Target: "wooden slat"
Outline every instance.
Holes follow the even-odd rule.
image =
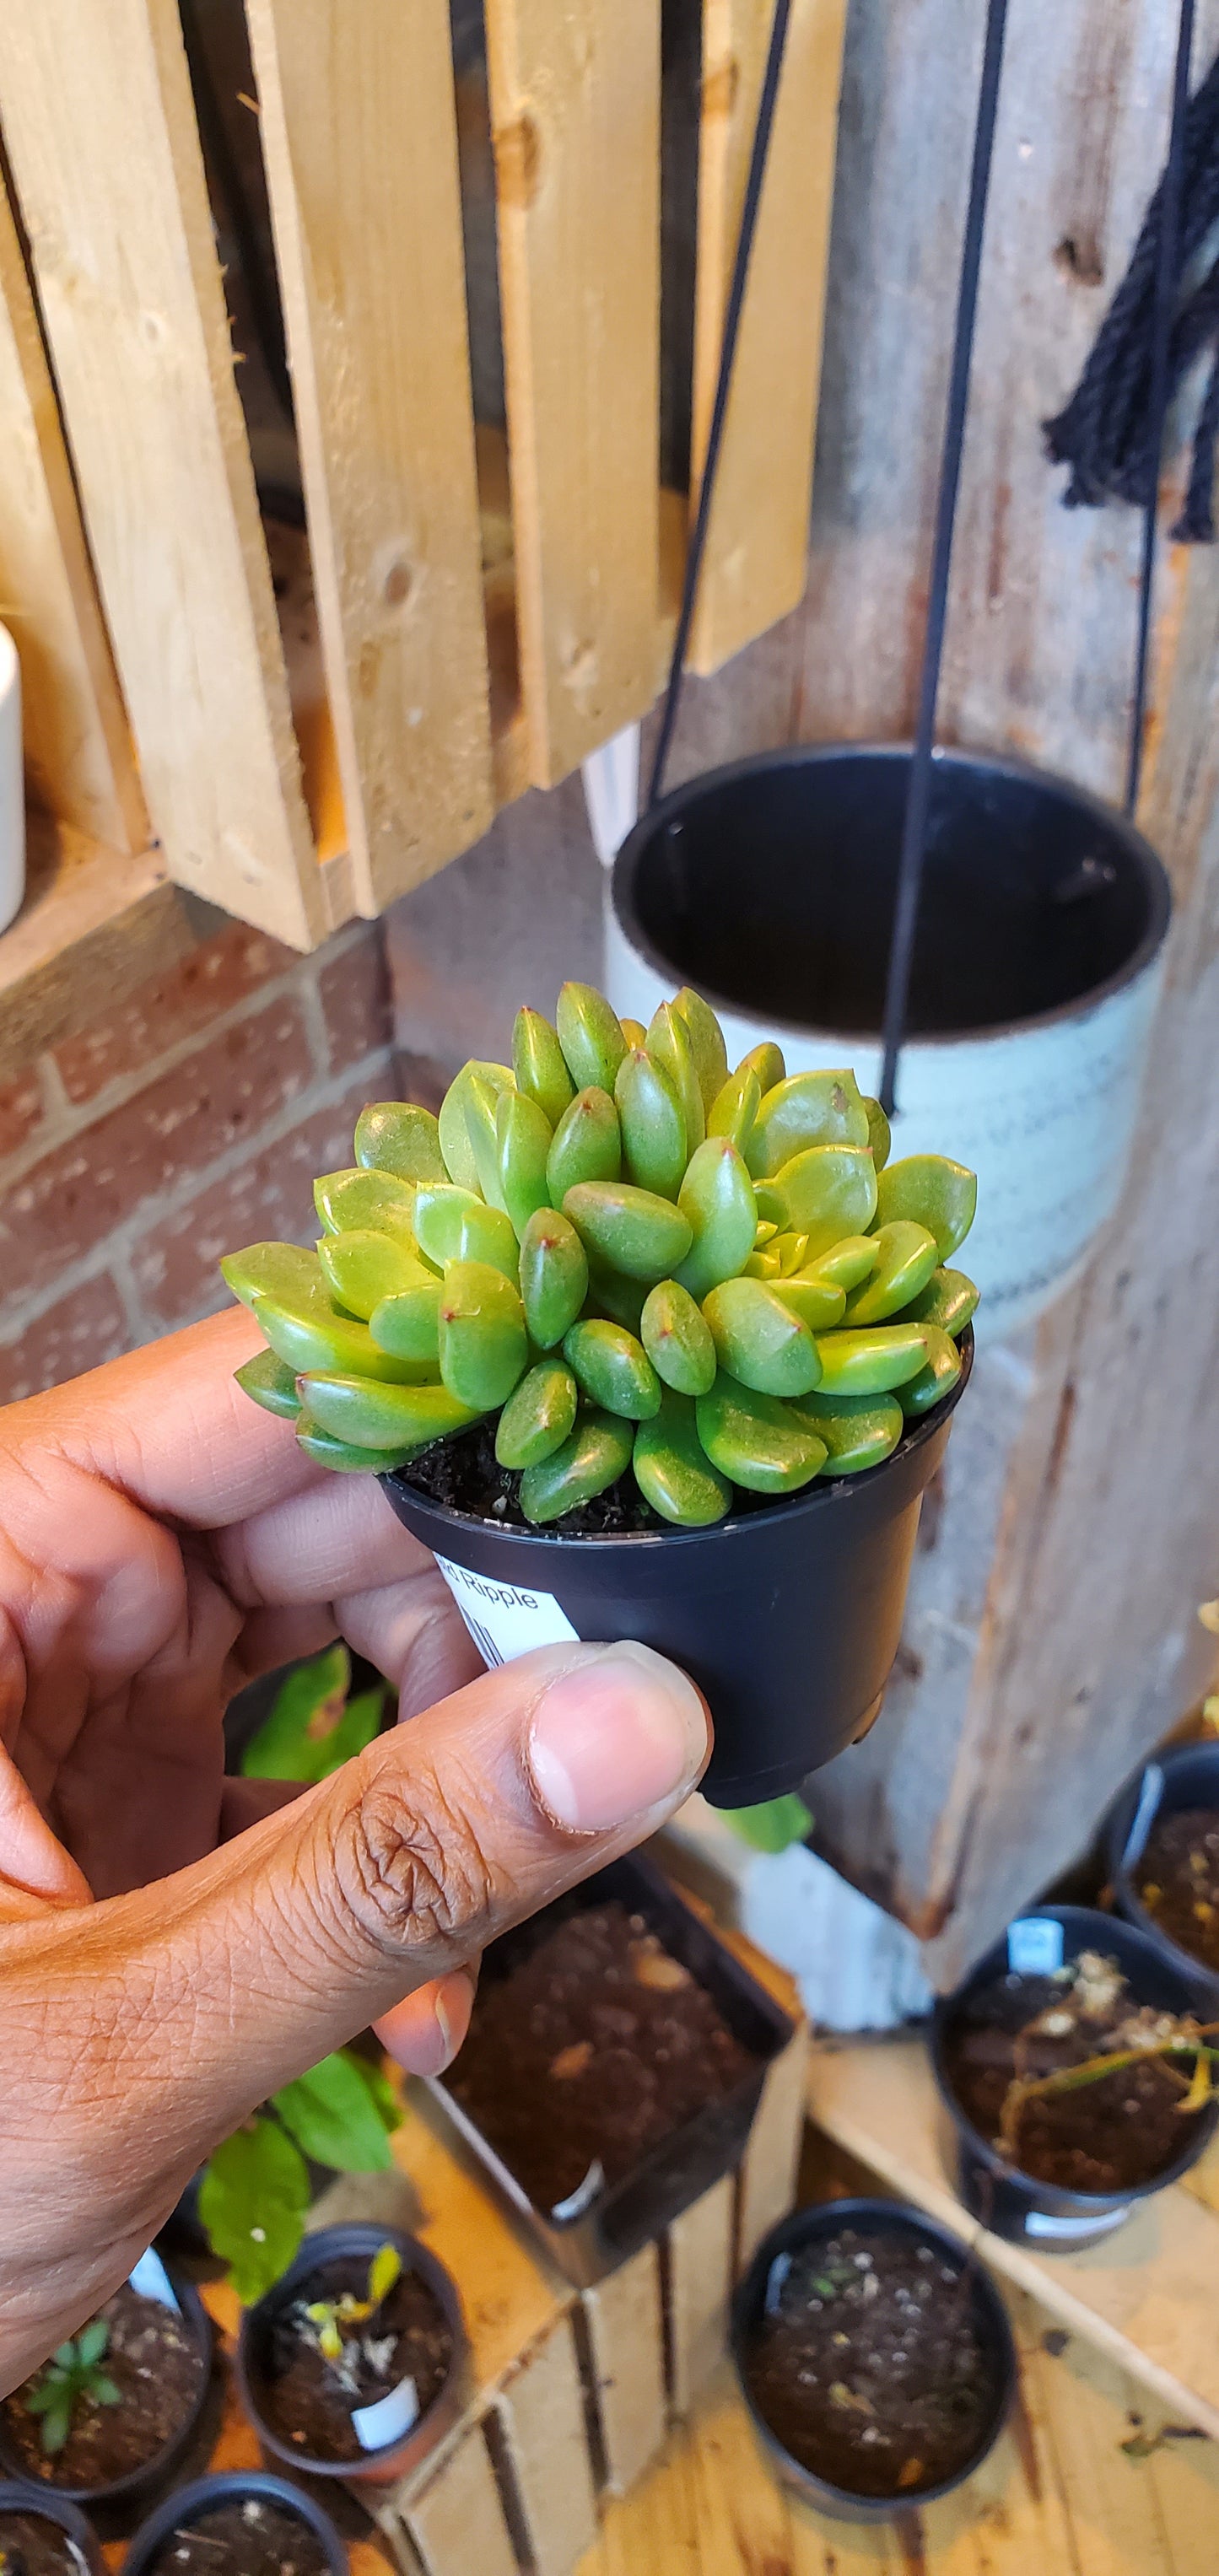
[[[525,2357],[506,2382],[495,2404],[503,2445],[522,2511],[533,2576],[567,2576],[580,2552],[591,2542],[596,2528],[596,2503],[587,2442],[584,2403],[571,2319],[565,2316]]]
[[[777,109],[753,250],[690,654],[692,668],[708,674],[799,603],[804,586],[846,0],[793,0]],[[710,423],[723,323],[772,14],[756,0],[704,0],[691,481],[696,498]]]
[[[248,15],[288,341],[321,634],[361,910],[374,913],[477,839],[493,817],[488,687],[449,19],[446,0],[363,0],[355,11],[338,0],[249,0]]]
[[[482,2428],[477,2425],[445,2459],[437,2472],[402,2511],[402,2519],[429,2576],[518,2576],[518,2558],[504,2519],[494,2472]]]
[[[581,2293],[588,2330],[603,2443],[607,2486],[611,2492],[625,2492],[664,2440],[665,2414],[659,2255],[655,2244],[647,2244],[598,2286]]]
[[[177,11],[171,0],[0,0],[0,115],[25,222],[91,544],[153,819],[175,878],[282,939],[306,947],[325,932],[324,900],[301,792],[275,608],[258,514]]]
[[[727,2340],[729,2299],[731,2290],[736,2190],[736,2176],[727,2174],[671,2224],[667,2240],[667,2282],[671,2405],[678,2417],[686,2415],[700,2386],[721,2358]]]
[[[0,616],[13,634],[21,666],[23,729],[28,793],[46,812],[94,840],[134,854],[146,846],[151,833],[134,765],[130,736],[83,535],[55,397],[16,226],[0,179]]]
[[[522,681],[532,779],[543,785],[561,777],[651,702],[657,678],[659,189],[659,0],[585,0],[578,10],[550,0],[486,0],[488,67],[496,162],[500,265]]]
[[[760,2103],[741,2168],[739,2223],[737,2254],[738,2269],[743,2271],[766,2231],[788,2212],[793,2204],[804,2121],[804,2101],[808,2056],[808,2032],[805,2026],[798,2028],[787,2048],[771,2063],[764,2080]]]

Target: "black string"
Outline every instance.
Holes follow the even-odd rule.
[[[1178,270],[1194,8],[1194,0],[1181,0],[1174,74],[1169,150],[1162,185],[1162,205],[1156,266],[1151,366],[1150,457],[1143,526],[1134,682],[1129,731],[1125,809],[1132,816],[1137,804],[1142,769],[1149,663],[1160,463],[1170,391],[1170,346]]]
[[[982,244],[998,102],[1007,0],[989,0],[959,283],[932,558],[917,719],[898,868],[896,900],[885,996],[880,1100],[887,1113],[893,1114],[897,1065],[906,1025],[911,969],[927,834],[936,710],[946,622],[951,555],[962,458]]]
[[[675,727],[719,461],[746,284],[770,142],[792,0],[776,0],[724,320],[718,372],[695,522],[687,552],[681,601],[646,804],[649,812],[661,796],[663,775]]]

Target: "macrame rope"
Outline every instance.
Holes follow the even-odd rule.
[[[1159,235],[1155,271],[1148,430],[1134,681],[1129,729],[1125,805],[1128,815],[1135,813],[1141,780],[1149,667],[1160,464],[1170,392],[1170,349],[1174,302],[1180,267],[1181,220],[1194,8],[1194,0],[1181,0],[1174,79],[1168,160],[1160,187]]]

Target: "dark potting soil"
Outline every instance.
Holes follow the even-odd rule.
[[[320,2536],[297,2514],[262,2497],[249,2497],[220,2504],[168,2534],[152,2563],[149,2576],[327,2576],[329,2560]]]
[[[607,2187],[624,2178],[649,2150],[704,2107],[730,2094],[760,2063],[735,2037],[711,1996],[663,1946],[642,1917],[613,1901],[578,1910],[556,1910],[515,1937],[506,1974],[484,1978],[476,1998],[469,2033],[446,2085],[540,2210],[552,2211],[574,2194],[599,2162]]]
[[[80,2546],[62,2526],[36,2512],[27,2513],[0,2511],[0,2568],[5,2576],[88,2576],[88,2562]]]
[[[1184,1809],[1158,1818],[1152,1827],[1138,1865],[1137,1884],[1139,1897],[1162,1935],[1219,1974],[1219,1809]]]
[[[350,2257],[332,2259],[310,2274],[291,2303],[275,2319],[271,2330],[269,2364],[257,2387],[258,2405],[271,2427],[306,2458],[355,2461],[366,2456],[352,2423],[351,2415],[393,2392],[406,2377],[414,2379],[418,2416],[423,2415],[441,2390],[453,2358],[453,2332],[435,2293],[416,2272],[404,2272],[370,2319],[340,2326],[344,2351],[336,2363],[321,2352],[317,2327],[305,2314],[308,2304],[339,2299],[345,2292],[360,2300],[367,2294],[368,2262]]]
[[[1174,2017],[1140,2005],[1113,1963],[1085,1951],[1076,1965],[1082,1976],[1004,1975],[964,2000],[946,2038],[945,2063],[950,2087],[977,2131],[999,2146],[1004,2108],[1013,2081],[1041,2077],[1175,2029]],[[1018,2172],[1076,2192],[1104,2195],[1145,2184],[1180,2157],[1195,2132],[1195,2119],[1180,2115],[1193,2060],[1184,2060],[1184,2071],[1151,2057],[1062,2093],[1030,2099],[1020,2109],[1012,2162]]]
[[[28,2476],[60,2488],[98,2488],[148,2464],[170,2441],[192,2412],[206,2370],[204,2359],[183,2317],[163,2304],[140,2295],[125,2283],[98,2313],[110,2325],[110,2337],[100,2368],[121,2392],[119,2405],[103,2405],[86,2395],[77,2401],[67,2442],[61,2451],[49,2456],[41,2446],[42,2417],[29,2413],[23,2399],[40,2382],[39,2372],[3,2402],[6,2433]]]
[[[541,1535],[548,1534],[527,1521],[519,1505],[520,1472],[503,1469],[494,1458],[495,1423],[480,1422],[465,1433],[434,1443],[399,1471],[403,1480],[431,1499],[470,1516]],[[648,1505],[629,1470],[611,1487],[577,1511],[564,1515],[560,1526],[563,1537],[627,1535],[665,1529],[670,1526]]]
[[[837,2487],[865,2497],[916,2497],[960,2470],[981,2444],[1000,2392],[996,2366],[974,2323],[968,2273],[938,2250],[905,2235],[844,2228],[837,2236],[777,2257],[767,2286],[768,2313],[757,2323],[742,2365],[752,2400],[784,2448],[809,2471]]]

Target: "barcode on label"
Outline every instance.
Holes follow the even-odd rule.
[[[464,1602],[458,1599],[457,1605],[467,1630],[489,1668],[499,1666],[505,1660],[487,1630]]]
[[[479,1574],[440,1556],[436,1561],[468,1631],[488,1667],[496,1667],[537,1646],[577,1639],[578,1633],[552,1593],[533,1591]]]

